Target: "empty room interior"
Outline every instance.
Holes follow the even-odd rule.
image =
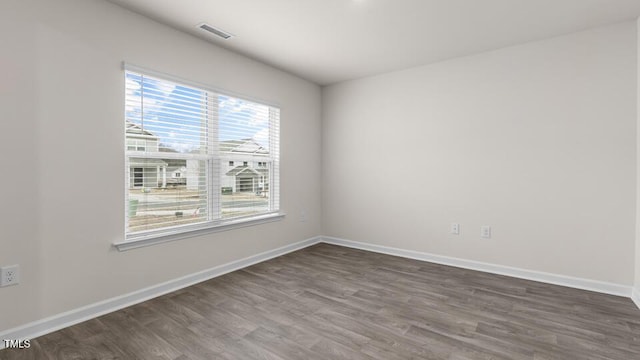
[[[3,156],[0,197],[0,359],[381,359],[640,359],[640,131],[640,1],[634,0],[59,0],[5,0],[0,3],[0,145]]]

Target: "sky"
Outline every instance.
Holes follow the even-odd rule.
[[[165,145],[179,152],[188,152],[199,149],[201,145],[201,139],[205,134],[206,129],[201,126],[209,111],[216,117],[219,123],[218,136],[218,141],[246,139],[251,138],[267,149],[269,148],[269,107],[264,105],[228,96],[215,94],[202,90],[144,76],[144,83],[141,75],[126,71],[126,119],[139,125],[160,138],[160,143]],[[207,104],[207,94],[214,100],[211,104]]]

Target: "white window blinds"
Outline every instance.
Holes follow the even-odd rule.
[[[202,87],[187,85],[128,70],[125,73],[126,87],[125,110],[126,190],[126,231],[127,239],[177,233],[221,225],[231,220],[235,222],[279,211],[279,109],[274,107],[218,93]]]

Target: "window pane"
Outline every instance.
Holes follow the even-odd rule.
[[[127,233],[132,233],[208,221],[209,193],[207,183],[207,163],[206,157],[209,147],[209,128],[210,110],[207,105],[205,91],[134,73],[126,72],[126,148],[130,155],[128,159],[128,224]]]
[[[221,214],[222,218],[229,218],[250,215],[268,211],[270,210],[269,193],[269,171],[268,167],[258,167],[258,162],[247,159],[247,165],[227,166],[222,166],[221,189]]]
[[[222,157],[232,157],[232,161],[222,162],[221,175],[221,218],[229,218],[249,215],[270,211],[269,190],[269,170],[266,165],[270,154],[269,150],[270,144],[270,110],[268,106],[226,96],[219,95],[219,119],[220,123],[219,136],[219,149]]]
[[[165,152],[203,154],[207,154],[207,133],[208,129],[207,118],[208,113],[215,109],[209,109],[206,102],[206,92],[201,90],[179,85],[132,73],[127,73],[126,80],[127,87],[126,94],[127,146],[135,146],[149,152]]]
[[[128,201],[129,199],[129,232],[134,232],[202,222],[207,220],[208,197],[206,183],[206,161],[197,160],[154,159],[136,158],[129,158],[130,175]]]

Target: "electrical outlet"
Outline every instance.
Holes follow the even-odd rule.
[[[486,225],[481,227],[481,238],[487,239],[491,238],[491,227]]]
[[[451,234],[459,235],[460,231],[460,225],[457,223],[451,223]]]
[[[13,266],[8,266],[0,268],[0,287],[4,287],[12,285],[15,285],[19,283],[19,265],[11,265]]]
[[[307,220],[307,215],[305,210],[303,210],[300,212],[299,221],[302,222],[306,222]]]

